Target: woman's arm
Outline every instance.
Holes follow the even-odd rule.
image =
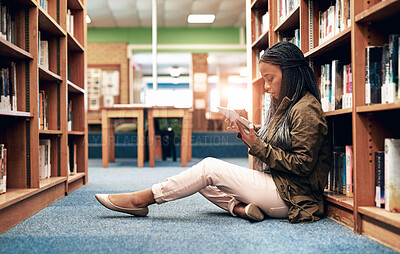
[[[318,158],[317,157],[325,135],[327,135],[327,124],[319,107],[308,102],[308,105],[302,105],[299,107],[293,108],[291,115],[289,118],[291,129],[290,134],[292,147],[290,151],[285,151],[281,148],[272,146],[259,139],[258,138],[250,148],[249,154],[255,156],[275,170],[304,177],[309,175],[313,169]]]

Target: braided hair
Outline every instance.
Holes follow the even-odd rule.
[[[278,147],[286,151],[290,151],[291,147],[290,127],[288,120],[290,109],[302,98],[304,89],[309,92],[321,103],[321,97],[320,92],[315,75],[307,63],[301,50],[294,44],[287,42],[279,42],[266,49],[259,62],[269,63],[280,66],[282,73],[282,77],[280,93],[278,99],[271,96],[271,104],[266,117],[264,124],[257,133],[259,138],[263,140],[268,144]],[[284,114],[283,118],[276,127],[270,140],[267,140],[267,133],[277,110],[280,104],[285,97],[293,100]],[[258,170],[266,172],[270,171],[270,167],[257,158],[255,158],[256,166]]]

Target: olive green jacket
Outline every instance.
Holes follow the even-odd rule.
[[[324,207],[323,192],[326,185],[331,162],[331,148],[328,136],[328,126],[322,110],[321,105],[315,97],[307,91],[302,98],[292,107],[288,117],[291,141],[291,151],[285,151],[280,148],[272,146],[259,139],[250,147],[249,154],[257,157],[265,163],[270,166],[272,176],[281,197],[289,207],[288,220],[293,223],[318,221],[324,214]],[[271,138],[274,129],[282,118],[290,104],[291,100],[285,97],[278,108],[268,133],[267,140]]]

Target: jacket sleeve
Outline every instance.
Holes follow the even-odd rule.
[[[325,135],[327,135],[327,124],[320,107],[309,102],[304,102],[308,104],[293,108],[289,116],[290,126],[290,134],[292,147],[290,151],[286,151],[278,147],[271,146],[270,144],[267,144],[262,140],[258,138],[249,151],[249,154],[257,157],[273,169],[278,171],[303,177],[308,176],[312,171],[317,161],[317,157]]]

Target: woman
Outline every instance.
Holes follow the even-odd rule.
[[[265,124],[258,130],[249,122],[250,130],[245,130],[240,123],[231,123],[228,128],[238,132],[238,137],[250,148],[249,153],[255,157],[255,170],[237,166],[214,158],[207,158],[190,168],[153,186],[149,189],[132,193],[110,194],[97,194],[96,197],[103,205],[112,210],[140,216],[147,216],[148,206],[155,203],[159,204],[188,196],[198,192],[215,204],[233,215],[256,221],[264,220],[264,214],[273,218],[287,218],[291,223],[317,221],[324,215],[323,190],[327,183],[327,177],[330,166],[330,149],[327,124],[321,108],[319,89],[314,74],[297,46],[287,42],[279,42],[266,50],[260,61],[259,68],[265,83],[265,89],[271,96],[271,103]]]

